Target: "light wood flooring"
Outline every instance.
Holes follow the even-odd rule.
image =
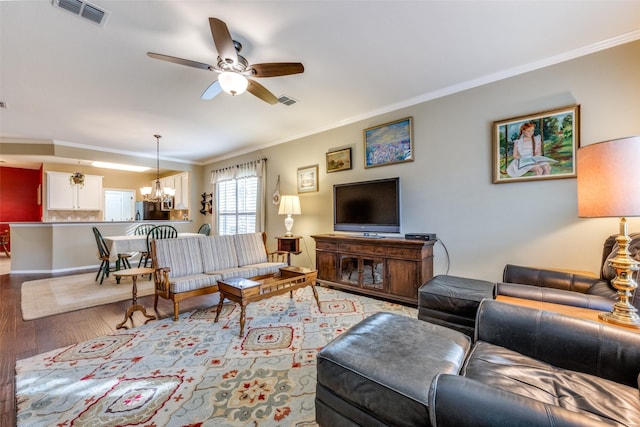
[[[125,313],[132,301],[124,301],[29,321],[22,320],[20,287],[23,282],[42,278],[65,275],[22,275],[2,274],[0,278],[0,427],[11,427],[16,425],[15,383],[15,361],[21,359],[111,333],[116,331],[115,326],[122,321]],[[218,293],[188,299],[180,303],[180,312],[186,312],[198,308],[213,307],[218,301]],[[172,302],[161,298],[158,305],[159,318],[172,317],[173,309]],[[144,305],[149,313],[153,313],[153,296],[138,298],[138,303]],[[140,312],[134,312],[134,325],[141,325],[145,319]],[[0,260],[5,263],[6,270],[6,260]]]

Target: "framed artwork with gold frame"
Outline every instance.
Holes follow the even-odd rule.
[[[364,142],[364,156],[365,168],[381,166],[410,161],[414,160],[413,134],[412,117],[408,117],[403,119],[368,128],[363,130]]]
[[[326,169],[328,173],[339,171],[348,170],[352,168],[351,157],[351,147],[329,152],[326,153]]]
[[[580,127],[579,104],[565,107],[493,122],[492,183],[505,183],[548,179],[571,178],[576,177],[576,151],[579,146]]]

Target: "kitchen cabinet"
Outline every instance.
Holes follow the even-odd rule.
[[[175,199],[175,207],[179,206],[183,207],[188,210],[189,206],[190,184],[189,179],[189,172],[185,172],[180,174],[175,177],[176,192]]]
[[[69,179],[71,173],[66,173],[49,171],[47,174],[47,184],[48,200],[47,210],[82,210],[97,211],[102,210],[102,202],[103,198],[102,185],[103,176],[85,175],[84,185],[72,184]]]
[[[173,206],[174,209],[178,209],[183,206],[187,210],[189,207],[189,196],[190,192],[189,179],[189,172],[184,172],[182,173],[160,178],[161,188],[169,187],[175,190]]]
[[[189,209],[189,172],[184,172],[179,174],[167,177],[168,181],[170,178],[170,184],[169,186],[175,190],[174,201],[174,209]]]

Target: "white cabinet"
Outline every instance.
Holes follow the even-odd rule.
[[[184,206],[184,209],[189,209],[189,196],[190,192],[189,177],[189,172],[185,172],[178,174],[165,177],[159,179],[162,188],[168,187],[175,190],[173,205],[173,209],[178,209]],[[152,188],[154,187],[155,179],[152,183]]]
[[[85,175],[84,185],[72,184],[69,179],[71,174],[65,173],[48,171],[47,176],[48,202],[47,210],[88,210],[95,211],[102,210],[102,176]]]
[[[101,176],[86,175],[84,185],[83,187],[77,186],[78,198],[77,209],[88,210],[102,210],[103,197],[102,184],[103,177]]]
[[[189,209],[189,195],[190,191],[189,182],[189,172],[185,172],[174,176],[174,183],[176,192],[174,202],[174,209],[177,209],[179,207],[183,207],[183,209]]]

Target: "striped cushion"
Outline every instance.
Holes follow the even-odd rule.
[[[259,276],[278,273],[280,267],[284,267],[287,266],[287,263],[267,262],[262,263],[248,265],[245,265],[244,268],[251,268],[257,272],[254,276]]]
[[[179,293],[204,288],[215,285],[217,285],[217,281],[221,279],[221,275],[214,275],[196,274],[187,276],[179,277],[170,280],[170,284],[169,288],[171,293]]]
[[[254,277],[258,275],[258,269],[254,268],[242,267],[236,267],[234,268],[218,270],[208,274],[213,274],[218,275],[222,277],[222,279],[226,279],[236,277],[247,278]]]
[[[203,273],[203,264],[199,240],[204,237],[183,237],[181,238],[155,239],[155,246],[156,251],[154,256],[157,262],[157,267],[170,267],[169,277],[171,278]]]
[[[203,266],[203,272],[209,273],[221,270],[238,267],[238,260],[236,254],[236,249],[234,237],[230,235],[228,236],[218,236],[202,237],[198,239],[200,243],[200,248],[202,252]]]
[[[265,246],[262,239],[262,233],[243,234],[234,235],[238,259],[238,265],[242,266],[267,262],[267,256]]]

